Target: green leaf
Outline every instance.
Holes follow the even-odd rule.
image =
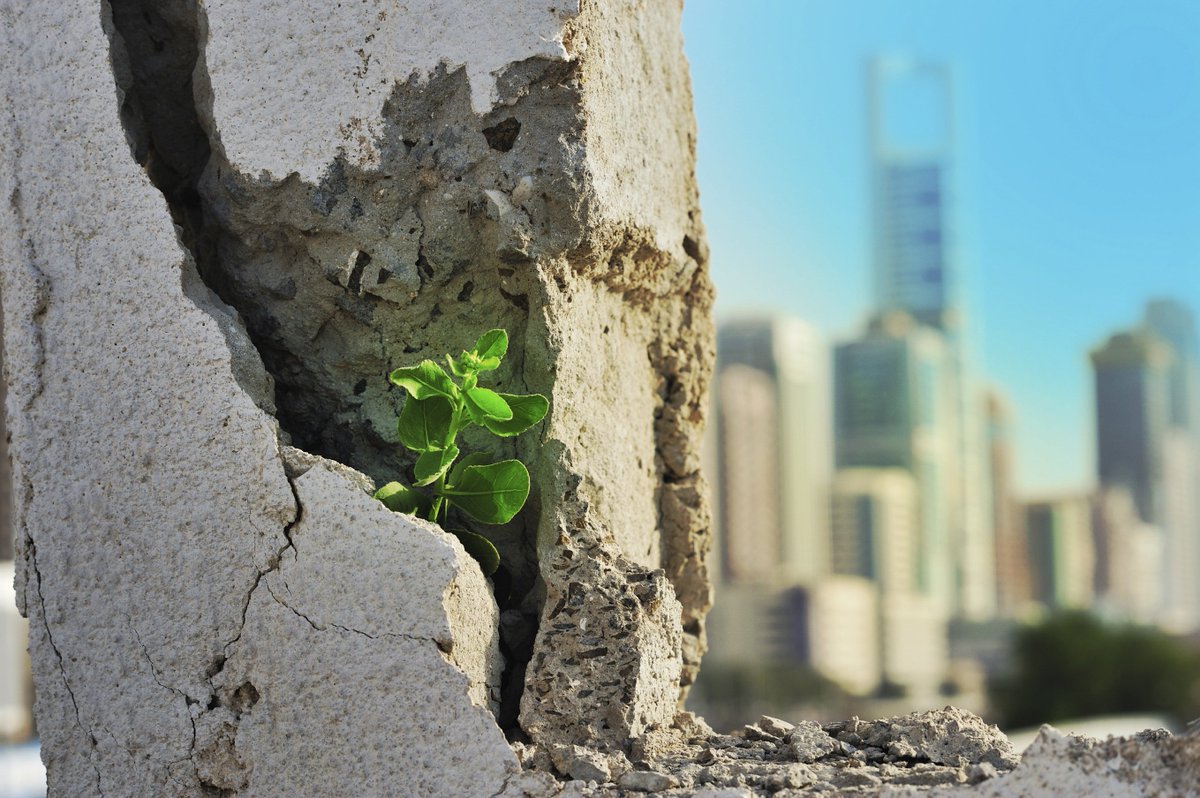
[[[449,531],[459,539],[467,553],[477,560],[485,576],[492,576],[500,565],[500,554],[489,539],[476,533],[465,530],[454,529]]]
[[[425,360],[416,366],[398,368],[390,373],[388,380],[408,391],[413,398],[424,399],[437,395],[444,396],[452,400],[456,398],[458,388],[447,373],[438,365],[431,360]]]
[[[499,357],[488,357],[478,359],[476,365],[476,371],[491,371],[496,369],[500,366],[501,358]]]
[[[530,486],[528,470],[517,460],[506,460],[494,464],[479,466],[474,465],[464,468],[458,484],[444,487],[440,493],[477,520],[491,524],[507,523],[521,509],[527,498]]]
[[[478,424],[484,424],[487,418],[493,418],[501,420],[508,420],[512,418],[513,412],[503,398],[498,393],[486,388],[474,387],[465,391],[466,405],[473,421]]]
[[[425,399],[420,399],[410,396],[405,402],[398,420],[398,433],[401,443],[411,450],[419,452],[438,451],[444,449],[450,436],[454,413],[452,403],[441,395],[435,395]]]
[[[423,513],[427,511],[430,503],[428,498],[399,482],[394,481],[386,484],[380,488],[373,494],[373,498],[380,500],[388,509],[397,512],[411,514]]]
[[[464,456],[454,464],[447,477],[447,483],[452,486],[456,484],[460,479],[463,471],[467,466],[484,464],[492,458],[488,453],[482,452],[473,452]]]
[[[493,418],[485,418],[482,424],[496,435],[507,437],[518,435],[542,420],[548,411],[549,404],[547,398],[541,394],[523,395],[502,394],[498,394],[507,404],[512,412],[512,419],[500,420]]]
[[[480,336],[472,350],[474,354],[482,360],[495,358],[498,366],[499,360],[507,353],[508,339],[506,331],[502,329],[493,329]]]
[[[460,363],[460,362],[451,355],[447,354],[446,359],[452,374],[461,378],[466,376],[468,372]]]
[[[416,486],[424,486],[432,483],[448,470],[459,453],[459,449],[452,444],[446,450],[424,452],[419,456],[414,468],[414,474],[417,479]]]

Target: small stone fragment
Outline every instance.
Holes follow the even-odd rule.
[[[792,764],[784,767],[784,769],[770,777],[765,782],[767,789],[774,791],[782,789],[797,789],[805,787],[817,781],[816,773],[808,766],[801,764]]]
[[[749,790],[745,788],[730,787],[728,788],[703,788],[693,793],[692,798],[754,798],[753,793]]]
[[[558,745],[551,748],[550,757],[558,771],[573,779],[603,783],[610,780],[611,774],[607,756],[597,751],[581,746]]]
[[[631,770],[620,776],[617,780],[617,784],[623,789],[644,792],[658,792],[678,786],[679,782],[674,776],[654,771],[637,771]]]
[[[839,789],[851,787],[872,787],[882,784],[882,780],[874,769],[866,768],[854,768],[839,771],[833,778],[834,783]]]
[[[795,728],[794,724],[782,720],[771,716],[762,715],[756,725],[760,730],[777,738],[783,738]]]
[[[524,175],[517,183],[511,195],[513,203],[518,205],[522,205],[529,200],[533,193],[533,178],[529,175]]]
[[[547,597],[526,679],[520,719],[523,728],[535,742],[551,745],[584,745],[603,750],[616,750],[639,738],[647,738],[642,747],[652,752],[658,748],[653,737],[670,729],[675,718],[681,668],[681,608],[663,571],[644,568],[598,547],[586,551],[564,547],[556,551],[554,563],[562,568],[546,580]]]
[[[803,763],[813,762],[842,749],[844,744],[834,739],[815,722],[810,720],[802,720],[784,738],[787,745],[787,750],[790,758]]]
[[[894,757],[925,761],[957,767],[982,762],[990,762],[998,768],[1011,769],[1020,761],[1010,742],[997,727],[987,724],[973,713],[952,707],[943,709],[866,722],[857,718],[824,727],[842,741],[858,747],[874,746]]]
[[[689,710],[676,713],[673,726],[680,731],[686,741],[697,744],[706,742],[710,738],[715,736],[715,732],[703,718],[699,717]]]
[[[968,784],[976,784],[989,779],[994,778],[998,775],[998,771],[995,766],[988,762],[968,765],[965,769],[965,777]]]

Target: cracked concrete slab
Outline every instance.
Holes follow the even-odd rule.
[[[244,628],[212,682],[222,705],[238,712],[227,741],[196,752],[196,763],[212,772],[208,783],[246,795],[335,795],[350,785],[364,795],[489,795],[518,764],[493,717],[501,666],[497,640],[497,610],[487,581],[455,539],[430,524],[390,512],[359,489],[337,468],[321,463],[293,480],[303,515],[288,533],[291,544],[251,598]]]
[[[449,658],[470,681],[469,695],[474,705],[495,711],[502,663],[498,647],[498,611],[488,582],[455,538],[429,522],[391,512],[360,489],[342,466],[323,460],[292,480],[303,513],[288,534],[291,545],[281,554],[278,567],[265,576],[265,586],[275,601],[296,613],[318,631],[329,629],[352,632],[370,639],[398,639],[432,644]]]
[[[712,600],[706,562],[710,519],[698,455],[713,351],[707,257],[692,168],[695,138],[675,3],[505,5],[507,18],[524,20],[522,32],[502,42],[480,42],[468,59],[432,22],[420,47],[410,47],[411,27],[458,5],[464,32],[493,7],[488,3],[418,3],[379,22],[380,5],[368,2],[329,21],[295,0],[287,16],[278,0],[251,3],[204,2],[196,75],[197,119],[213,150],[194,186],[204,210],[205,280],[239,312],[274,378],[281,425],[295,446],[347,463],[379,481],[408,477],[413,458],[397,446],[393,419],[398,396],[385,377],[390,369],[464,348],[483,328],[506,327],[512,344],[496,383],[551,397],[551,416],[532,434],[501,443],[468,433],[466,444],[529,463],[534,497],[517,520],[488,533],[502,554],[502,644],[511,659],[501,723],[514,730],[521,682],[541,615],[545,583],[556,579],[557,540],[608,546],[636,568],[663,569],[682,606],[680,697],[694,678],[704,647],[703,618]],[[276,89],[286,61],[309,96]],[[341,64],[353,41],[370,79]],[[278,128],[279,141],[245,132]],[[501,50],[511,61],[492,64]]]
[[[697,455],[712,353],[711,295],[693,171],[694,134],[675,4],[585,5],[428,0],[403,7],[371,1],[334,11],[298,0],[114,0],[92,7],[78,0],[52,6],[3,4],[2,83],[7,98],[0,155],[4,314],[17,499],[20,603],[30,618],[44,747],[55,794],[194,794],[201,789],[270,794],[267,776],[310,759],[333,781],[356,761],[347,744],[382,753],[418,734],[425,758],[408,776],[423,791],[439,764],[466,768],[457,748],[435,743],[461,732],[489,763],[448,782],[450,791],[500,785],[515,761],[490,710],[518,737],[520,696],[526,684],[556,684],[558,706],[582,697],[552,646],[569,642],[619,662],[613,734],[590,735],[587,719],[528,724],[551,746],[571,737],[604,744],[667,722],[698,666],[709,594],[705,565],[708,519]],[[513,345],[497,378],[508,390],[546,392],[553,412],[537,432],[500,448],[529,462],[536,486],[525,514],[494,533],[505,565],[495,584],[501,607],[455,540],[382,512],[361,490],[373,478],[402,476],[412,462],[394,446],[397,395],[384,377],[391,368],[466,346],[480,328],[507,327]],[[578,620],[607,637],[538,635],[546,596],[568,595],[574,578],[562,565],[569,550],[604,553],[604,582]],[[338,689],[311,702],[317,717],[353,731],[315,752],[292,700],[333,675]],[[631,157],[615,148],[629,122],[627,98],[655,119],[639,120]],[[631,630],[591,622],[618,611],[629,597]],[[294,728],[290,747],[261,730]],[[372,705],[385,673],[396,690]],[[622,753],[605,766],[621,774]]]
[[[385,125],[381,110],[395,83],[424,82],[438,69],[463,69],[468,79],[470,109],[484,115],[502,99],[498,84],[509,65],[534,58],[566,60],[565,23],[578,13],[578,0],[549,3],[533,0],[474,0],[468,3],[417,0],[400,7],[390,0],[373,0],[345,5],[332,14],[326,4],[291,0],[206,0],[202,5],[207,21],[206,63],[215,85],[210,102],[225,157],[248,175],[278,182],[292,174],[315,184],[340,152],[356,168],[371,168],[380,164],[379,144]],[[262,120],[274,133],[264,137]]]
[[[321,748],[326,773],[353,780],[363,749],[390,759],[411,740],[425,752],[422,767],[405,766],[413,775],[441,769],[465,754],[438,741],[458,737],[491,757],[453,785],[498,784],[514,759],[490,711],[498,675],[494,605],[484,578],[454,540],[382,510],[343,472],[313,465],[292,487],[284,468],[277,422],[267,412],[271,382],[235,314],[200,283],[167,201],[132,156],[121,114],[129,87],[114,79],[113,48],[121,45],[104,6],[78,2],[0,7],[0,88],[11,101],[0,117],[0,251],[12,452],[17,489],[17,590],[27,618],[38,693],[36,711],[51,795],[200,795],[208,788],[286,795],[251,775],[287,769],[300,773]],[[301,550],[346,577],[318,592],[289,535],[299,530]],[[296,589],[316,618],[359,631],[318,630],[271,596],[273,585],[283,597]],[[288,744],[256,723],[265,716],[278,726],[294,720],[307,745]],[[311,711],[348,731],[339,737],[305,720]],[[232,676],[274,673],[269,685]],[[430,702],[427,715],[412,711],[414,695]],[[328,602],[345,602],[352,610],[340,616]],[[323,700],[300,701],[307,689]]]

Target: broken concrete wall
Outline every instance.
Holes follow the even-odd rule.
[[[702,619],[710,600],[704,561],[708,522],[696,455],[711,353],[708,286],[692,165],[694,138],[675,4],[497,5],[414,4],[403,14],[386,4],[365,3],[318,25],[264,3],[206,3],[202,9],[196,82],[197,120],[212,150],[194,188],[203,209],[195,246],[206,281],[240,312],[275,381],[279,418],[291,442],[383,480],[406,474],[411,459],[397,445],[394,422],[397,394],[384,376],[393,367],[464,348],[483,328],[505,327],[514,343],[497,382],[551,397],[552,414],[541,432],[502,447],[530,463],[536,491],[529,512],[492,535],[501,553],[502,642],[508,661],[501,725],[515,726],[527,661],[548,650],[533,641],[544,611],[574,580],[561,554],[571,546],[633,574],[664,568],[681,602],[683,663],[676,689],[690,684],[703,649]],[[489,27],[480,65],[456,66],[478,45],[478,23]],[[245,70],[244,65],[265,50],[288,69]],[[172,139],[148,124],[149,150]],[[498,39],[490,27],[496,18],[513,27]],[[495,446],[493,441],[467,437],[470,446]],[[246,133],[279,128],[277,138]]]
[[[506,327],[514,344],[497,380],[517,391],[539,391],[551,397],[551,416],[542,430],[505,447],[531,464],[536,494],[528,513],[493,535],[504,559],[504,645],[511,658],[508,696],[520,693],[520,672],[547,593],[566,588],[571,577],[552,567],[564,538],[625,568],[665,569],[683,607],[684,687],[692,680],[703,649],[702,621],[710,599],[704,559],[709,521],[697,464],[702,402],[712,358],[711,301],[693,172],[694,134],[676,3],[459,3],[427,0],[400,11],[387,3],[366,3],[342,10],[335,20],[287,13],[279,3],[204,3],[195,91],[199,120],[213,151],[195,187],[203,205],[200,272],[243,317],[275,380],[280,421],[293,443],[384,480],[406,472],[411,460],[395,445],[395,392],[384,376],[395,366],[460,350],[487,327]],[[265,51],[264,69],[246,70]],[[505,724],[517,707],[508,700]]]
[[[696,457],[712,348],[709,287],[693,172],[694,136],[676,3],[369,1],[337,6],[300,0],[0,4],[0,80],[7,98],[0,144],[0,249],[16,503],[18,601],[30,620],[40,724],[53,794],[292,794],[342,782],[410,794],[490,795],[517,766],[501,730],[542,743],[632,749],[633,739],[669,725],[703,652],[708,516]],[[370,481],[404,477],[411,463],[397,445],[390,369],[463,348],[490,326],[507,328],[512,345],[496,381],[507,390],[547,393],[552,413],[539,430],[502,446],[531,465],[535,489],[525,513],[495,534],[505,567],[491,587],[452,537],[384,511],[364,495]],[[590,694],[577,654],[613,677]],[[520,703],[527,686],[550,690],[547,702]],[[579,709],[617,705],[603,719]]]

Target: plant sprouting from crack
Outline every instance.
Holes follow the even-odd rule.
[[[419,455],[413,469],[415,480],[412,487],[392,480],[373,495],[394,511],[417,515],[434,522],[445,519],[451,505],[484,524],[503,524],[511,520],[526,502],[530,487],[528,469],[518,460],[510,459],[489,463],[490,455],[478,451],[459,458],[458,433],[476,424],[503,438],[517,436],[542,420],[550,406],[546,397],[539,394],[520,395],[500,393],[478,385],[479,374],[496,370],[507,351],[508,339],[506,331],[497,328],[481,335],[471,350],[463,351],[459,357],[446,356],[450,374],[432,360],[391,371],[389,380],[409,393],[398,418],[398,435],[402,444]],[[497,570],[501,558],[489,538],[472,531],[451,529],[488,576]]]

